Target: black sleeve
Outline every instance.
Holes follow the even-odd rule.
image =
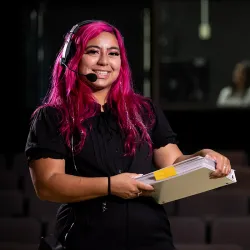
[[[152,136],[153,148],[155,149],[166,146],[168,143],[176,144],[178,143],[177,139],[177,135],[172,129],[166,116],[160,106],[155,104],[152,104],[153,109],[155,114],[155,122],[154,126],[152,130]]]
[[[52,107],[45,107],[40,109],[37,114],[33,117],[27,139],[25,147],[25,153],[28,160],[29,161],[33,159],[45,158],[64,159],[69,155],[69,151],[65,143],[64,139],[59,130],[59,126],[60,118],[59,113],[57,109]]]

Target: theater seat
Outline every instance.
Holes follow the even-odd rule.
[[[41,223],[37,220],[33,218],[24,217],[22,218],[0,218],[0,242],[24,243],[27,244],[37,244],[39,241],[42,232],[41,229]]]
[[[178,205],[178,210],[177,214],[180,216],[198,216],[205,217],[222,216],[226,217],[227,216],[244,216],[248,215],[248,196],[243,193],[242,194],[238,193],[226,193],[214,191],[210,191],[202,194],[196,195],[179,200]]]
[[[184,244],[180,245],[176,245],[177,250],[245,250],[240,246],[236,245],[224,244],[185,244],[187,245]]]
[[[198,217],[182,217],[170,216],[169,219],[172,231],[174,242],[177,244],[184,244],[188,243],[197,244],[205,244],[206,242],[206,225],[205,221]]]
[[[244,250],[249,250],[250,248],[250,216],[245,216],[247,217],[223,218],[218,218],[212,221],[211,222],[211,243],[214,244],[236,244],[242,246]]]

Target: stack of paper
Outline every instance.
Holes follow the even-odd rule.
[[[232,169],[230,173],[225,177],[214,179],[210,179],[210,174],[216,170],[216,163],[211,159],[204,157],[198,156],[161,169],[139,177],[138,176],[137,180],[154,186],[155,192],[152,194],[157,203],[162,204],[173,201],[193,195],[208,191],[227,185],[232,184],[237,182],[235,174],[235,170]]]

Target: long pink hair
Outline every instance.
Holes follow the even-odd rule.
[[[110,32],[116,36],[120,50],[121,62],[121,69],[118,77],[112,85],[107,98],[107,104],[116,116],[121,130],[125,136],[125,143],[124,147],[125,155],[133,155],[139,145],[146,142],[149,146],[151,153],[152,149],[152,142],[149,134],[149,130],[153,125],[155,120],[153,115],[152,106],[148,98],[134,92],[131,72],[128,61],[122,35],[115,27],[103,21],[93,21],[80,27],[76,34],[72,36],[72,43],[75,47],[74,55],[70,59],[68,63],[68,67],[78,72],[78,65],[86,47],[88,41],[99,35],[102,32]],[[79,140],[74,148],[76,152],[79,152],[83,146],[87,135],[87,130],[82,123],[87,119],[96,115],[98,111],[94,107],[95,100],[93,98],[91,88],[84,84],[83,79],[80,80],[78,75],[67,68],[65,68],[59,63],[62,55],[62,48],[56,58],[52,73],[51,84],[42,104],[36,111],[40,108],[46,106],[52,106],[58,108],[61,112],[61,122],[60,129],[68,146],[71,147],[71,141],[72,133],[79,135]],[[148,118],[143,117],[146,113]]]

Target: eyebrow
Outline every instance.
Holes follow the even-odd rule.
[[[91,45],[87,47],[86,46],[86,50],[90,48],[94,48],[101,49],[101,47],[95,45]],[[109,47],[108,50],[110,50],[114,49],[120,51],[119,47],[113,46],[111,47]]]

